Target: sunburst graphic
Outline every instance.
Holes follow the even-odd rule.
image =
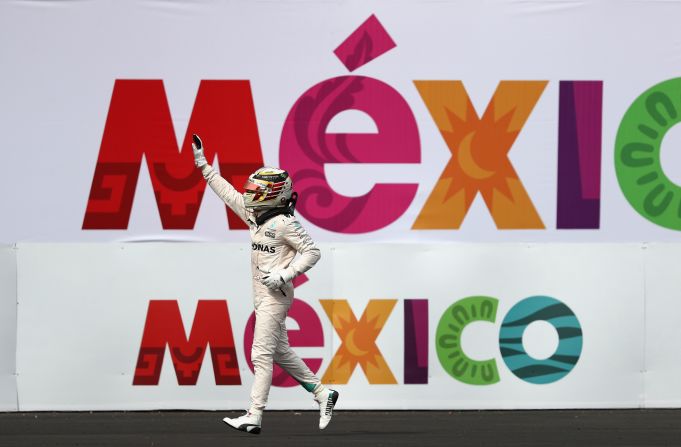
[[[501,81],[483,115],[479,118],[461,81],[417,81],[416,85],[452,155],[413,226],[417,229],[459,228],[467,212],[479,192],[483,198],[498,228],[545,228],[508,157],[508,153],[546,85],[546,81]]]
[[[478,191],[485,197],[493,197],[493,191],[498,191],[510,200],[512,198],[508,180],[517,178],[515,171],[507,160],[507,153],[518,135],[518,131],[509,131],[513,109],[496,120],[493,101],[481,120],[462,120],[450,110],[446,111],[452,131],[442,131],[442,135],[449,147],[454,148],[453,158],[443,172],[442,178],[450,179],[451,183],[444,197],[449,199],[461,191],[464,192],[466,208],[471,205]],[[473,106],[469,101],[466,117],[476,116]]]
[[[353,312],[346,300],[319,300],[342,341],[322,379],[323,383],[344,384],[348,382],[355,368],[359,363],[369,382],[373,384],[393,384],[397,382],[376,344],[376,340],[397,301],[393,299],[385,300],[370,300],[359,321],[355,317]]]

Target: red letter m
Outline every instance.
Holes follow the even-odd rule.
[[[196,385],[207,345],[210,345],[210,349],[216,385],[237,385],[241,384],[233,335],[226,300],[199,300],[189,338],[186,337],[177,300],[150,300],[134,378],[133,385],[158,385],[166,346],[168,345],[179,385]]]
[[[83,229],[127,229],[143,155],[146,160],[162,224],[164,229],[193,229],[206,185],[199,171],[194,167],[191,146],[191,133],[200,134],[206,146],[205,156],[211,164],[217,152],[221,175],[237,186],[243,184],[249,174],[262,165],[262,156],[249,81],[201,81],[181,149],[178,145],[162,80],[116,80],[83,223]],[[246,228],[245,224],[229,210],[228,223],[231,228]]]

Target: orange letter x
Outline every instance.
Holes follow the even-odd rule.
[[[370,300],[359,321],[357,321],[351,308],[346,300],[319,300],[341,339],[341,343],[322,379],[323,383],[347,384],[358,362],[362,368],[370,384],[393,384],[397,382],[375,343],[377,337],[384,325],[397,301],[393,298],[383,300]]]
[[[482,118],[477,115],[461,81],[415,81],[416,86],[447,145],[453,155],[413,225],[413,229],[454,229],[459,228],[476,195],[480,192],[498,229],[540,229],[544,226],[508,157],[508,153],[516,138],[546,86],[547,81],[501,81]]]

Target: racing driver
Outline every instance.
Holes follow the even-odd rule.
[[[252,245],[251,263],[253,296],[256,320],[251,356],[254,369],[254,377],[250,397],[250,407],[244,415],[236,418],[224,418],[223,421],[233,428],[253,434],[259,434],[261,430],[262,413],[266,406],[272,381],[273,361],[279,365],[308,391],[312,393],[320,408],[319,429],[325,429],[331,420],[333,410],[339,395],[337,391],[326,388],[292,349],[289,345],[285,320],[293,298],[293,287],[291,281],[314,266],[320,257],[320,251],[294,215],[297,193],[293,192],[291,178],[285,170],[263,166],[250,175],[241,194],[225,179],[212,169],[205,158],[202,142],[197,135],[193,135],[193,150],[195,166],[200,169],[209,186],[249,227]]]

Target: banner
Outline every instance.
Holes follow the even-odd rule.
[[[0,411],[18,411],[18,400],[16,382],[16,342],[17,320],[17,285],[16,250],[11,246],[2,245],[0,249]]]
[[[636,407],[642,405],[645,337],[645,287],[644,250],[638,245],[553,244],[549,245],[491,244],[409,245],[375,244],[362,246],[322,245],[322,261],[297,283],[295,299],[287,321],[292,346],[322,380],[340,391],[343,409],[451,409]],[[20,244],[18,250],[19,320],[17,362],[20,410],[242,409],[246,406],[253,377],[249,363],[253,331],[248,246],[229,244]],[[313,409],[311,395],[277,368],[268,409]],[[678,404],[678,398],[669,395],[664,404]]]
[[[681,204],[681,68],[678,63],[680,2],[522,2],[503,0],[329,2],[325,0],[262,2],[131,1],[82,2],[66,1],[0,2],[0,130],[5,171],[0,179],[0,317],[0,410],[243,409],[251,382],[252,307],[247,226],[218,199],[194,166],[190,136],[200,134],[209,163],[239,190],[254,169],[271,164],[288,170],[299,195],[295,214],[323,250],[323,260],[307,277],[297,278],[296,296],[288,322],[293,347],[322,379],[340,390],[343,409],[583,408],[681,405],[679,303]],[[293,381],[277,369],[269,409],[315,408]]]
[[[206,187],[191,158],[191,134],[201,134],[209,161],[238,188],[259,165],[277,165],[289,170],[300,195],[297,212],[316,240],[330,242],[611,242],[678,241],[681,219],[677,212],[681,192],[680,151],[681,69],[678,63],[681,5],[677,2],[622,2],[611,0],[578,3],[489,1],[413,2],[372,1],[335,3],[323,1],[140,2],[125,0],[113,2],[0,2],[0,54],[4,63],[0,85],[0,129],[6,140],[1,150],[8,169],[0,178],[0,204],[13,219],[3,221],[0,242],[214,241],[235,242],[245,238],[244,226]]]
[[[681,313],[681,264],[679,260],[680,244],[651,244],[645,251],[646,266],[645,313],[646,324],[645,343],[645,399],[650,407],[681,407],[681,384],[679,380],[681,376],[681,326],[678,318]]]

